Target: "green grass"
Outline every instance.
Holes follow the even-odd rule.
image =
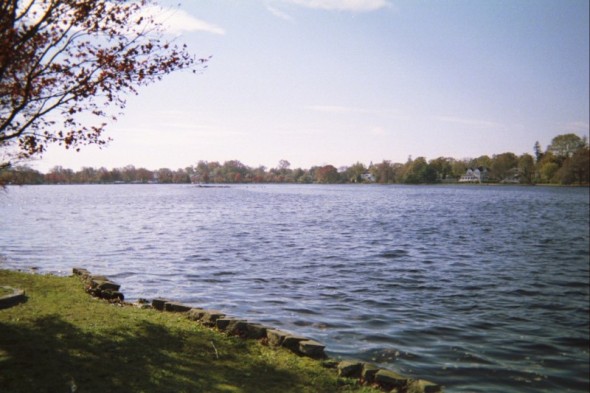
[[[376,390],[359,386],[356,381],[338,378],[334,370],[323,368],[320,361],[297,356],[285,350],[266,347],[255,341],[230,337],[201,326],[182,315],[113,305],[93,298],[85,293],[79,278],[36,275],[0,270],[0,284],[26,290],[27,301],[12,308],[0,310],[0,392],[7,392],[211,392],[376,392]]]
[[[2,286],[0,286],[0,297],[2,297],[13,293],[13,290],[8,288],[6,288]]]

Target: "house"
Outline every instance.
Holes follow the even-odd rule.
[[[462,183],[480,183],[486,181],[488,178],[488,172],[487,168],[483,167],[476,168],[468,168],[465,174],[460,177],[459,182]]]
[[[375,182],[376,180],[374,175],[368,172],[366,173],[361,174],[361,181],[364,182]]]

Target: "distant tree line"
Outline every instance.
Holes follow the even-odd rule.
[[[404,163],[396,163],[386,160],[376,164],[367,165],[358,162],[350,166],[337,168],[332,165],[314,166],[308,169],[292,168],[288,161],[282,159],[276,168],[250,167],[237,160],[226,161],[222,165],[218,162],[199,161],[196,165],[176,170],[165,168],[151,170],[129,166],[113,169],[84,167],[79,172],[57,166],[45,174],[25,166],[18,166],[0,171],[0,184],[88,184],[121,183],[307,183],[333,184],[344,183],[416,184],[455,183],[471,168],[485,169],[487,175],[484,181],[492,183],[504,182],[526,184],[537,184],[588,185],[590,181],[590,151],[586,137],[581,138],[574,134],[563,134],[554,138],[549,146],[543,151],[537,141],[534,146],[534,155],[526,153],[519,156],[510,152],[462,160],[446,157],[441,157],[427,161],[424,157],[410,158]]]

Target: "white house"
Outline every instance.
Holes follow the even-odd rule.
[[[460,177],[459,182],[464,183],[480,183],[488,179],[488,173],[487,169],[483,167],[477,168],[471,168],[467,169],[466,173]]]
[[[366,173],[361,174],[361,180],[364,182],[375,182],[376,180],[373,174],[372,174],[368,172]]]

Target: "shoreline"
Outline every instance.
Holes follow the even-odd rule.
[[[290,182],[232,182],[188,183],[190,182],[180,183],[144,182],[125,182],[121,183],[113,182],[80,182],[58,183],[9,183],[1,185],[2,188],[12,187],[33,186],[81,186],[85,185],[94,186],[110,185],[123,186],[165,186],[176,185],[193,186],[197,188],[230,188],[234,186],[283,186],[287,185],[300,186],[306,185],[311,186],[408,186],[463,186],[470,187],[474,186],[529,187],[589,188],[590,184],[567,184],[545,183],[518,183],[484,182],[480,183],[472,182],[443,182],[425,183],[388,183],[368,182],[354,183],[350,182],[338,183],[322,183],[312,182],[308,183]]]
[[[421,379],[411,379],[403,376],[391,370],[380,368],[373,364],[367,362],[352,360],[335,361],[327,356],[324,351],[325,345],[312,339],[257,323],[253,323],[226,314],[222,311],[197,308],[192,307],[173,300],[162,298],[155,298],[150,301],[145,299],[140,299],[135,303],[130,305],[142,308],[152,308],[162,312],[186,314],[188,319],[231,336],[235,336],[245,339],[259,340],[265,344],[274,347],[284,347],[296,355],[324,361],[329,368],[336,368],[338,376],[358,380],[361,385],[367,385],[377,387],[386,392],[394,391],[401,393],[443,393],[442,387],[432,382]],[[94,276],[85,268],[73,268],[73,274],[79,277],[86,286],[86,292],[93,296],[117,303],[124,303],[124,294],[119,291],[120,285],[111,281],[106,276]]]
[[[266,348],[273,352],[278,352],[291,359],[307,359],[318,367],[323,369],[339,381],[337,385],[348,386],[353,390],[337,390],[333,391],[354,391],[363,392],[392,391],[414,393],[429,393],[442,392],[442,387],[426,380],[417,380],[404,377],[390,370],[381,369],[370,364],[352,360],[337,361],[328,358],[323,351],[324,345],[315,341],[286,332],[228,316],[219,311],[198,309],[165,299],[154,299],[150,302],[144,300],[133,304],[124,302],[124,295],[119,291],[120,286],[106,277],[93,275],[85,269],[75,267],[73,276],[66,277],[25,273],[3,270],[9,274],[28,276],[30,280],[52,278],[58,280],[69,281],[74,278],[85,287],[85,291],[94,297],[83,294],[89,299],[103,299],[98,302],[111,310],[116,306],[115,310],[129,310],[129,312],[143,312],[149,315],[155,313],[163,318],[172,318],[187,323],[195,329],[204,329],[213,334],[221,335],[231,340],[238,340],[244,343],[251,342],[259,350]],[[26,308],[34,295],[27,290],[27,301],[11,309]],[[213,343],[214,355],[219,360],[219,351]],[[3,314],[0,314],[0,330],[3,330]],[[92,326],[92,320],[87,320],[83,327]],[[2,360],[3,346],[0,341],[0,360]],[[0,285],[11,285],[4,280],[0,280]],[[4,385],[0,376],[0,387]]]

